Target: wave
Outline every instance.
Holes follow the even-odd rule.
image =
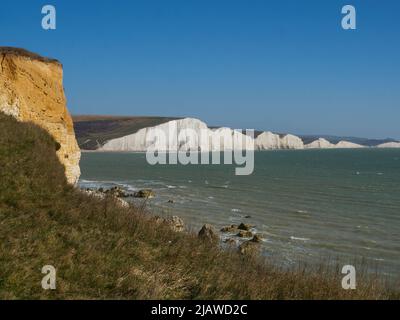
[[[308,241],[311,239],[307,238],[304,238],[291,236],[290,238],[291,240],[304,241]]]

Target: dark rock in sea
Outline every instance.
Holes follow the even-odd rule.
[[[239,247],[239,251],[241,254],[248,255],[254,255],[259,253],[260,249],[260,243],[262,242],[262,238],[261,236],[256,234],[256,235],[253,236],[253,238],[242,243]]]
[[[202,239],[210,242],[214,242],[218,241],[219,238],[214,229],[210,224],[205,224],[201,229],[198,234],[198,237]]]
[[[166,202],[170,203],[174,203],[174,200],[170,199]]]
[[[155,195],[154,191],[150,189],[143,189],[134,193],[134,197],[139,198],[153,198]]]
[[[237,235],[238,237],[245,238],[249,238],[253,237],[253,236],[252,232],[245,230],[239,230],[238,234]]]
[[[247,215],[243,218],[247,218],[247,219],[252,217],[249,215]]]
[[[126,193],[123,189],[117,186],[115,186],[110,189],[104,190],[103,188],[99,188],[97,191],[101,193],[107,194],[117,198],[126,198],[130,196],[130,194]]]
[[[238,227],[238,229],[248,231],[251,229],[251,226],[248,224],[241,223]]]
[[[256,234],[250,241],[257,243],[258,243],[262,242],[262,238],[261,236]]]
[[[233,233],[238,231],[238,226],[236,225],[230,225],[232,226],[227,226],[222,228],[220,231],[223,232],[229,233]]]

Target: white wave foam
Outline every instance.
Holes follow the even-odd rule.
[[[307,238],[304,238],[291,236],[290,239],[293,240],[304,241],[308,241],[311,239]]]

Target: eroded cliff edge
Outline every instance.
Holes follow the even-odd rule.
[[[65,168],[65,173],[69,183],[75,184],[79,178],[80,174],[79,162],[81,154],[75,136],[72,119],[66,107],[66,100],[63,87],[63,71],[62,66],[57,60],[45,58],[22,49],[6,47],[0,47],[0,111],[13,116],[20,121],[32,122],[46,129],[56,141],[57,156]]]

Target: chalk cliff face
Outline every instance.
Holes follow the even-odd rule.
[[[250,150],[254,150],[255,146],[254,139],[246,134],[226,127],[222,127],[214,130],[210,130],[210,148],[212,151],[235,150],[243,150],[241,149]]]
[[[365,148],[365,146],[347,141],[340,141],[336,145],[323,138],[320,138],[306,145],[303,143],[302,139],[295,135],[289,134],[283,136],[267,131],[260,134],[255,138],[233,129],[224,127],[216,129],[211,129],[207,127],[206,123],[194,118],[186,118],[184,119],[174,120],[155,126],[141,129],[135,133],[108,141],[101,147],[97,150],[104,151],[132,151],[143,152],[153,149],[160,151],[218,151],[244,149],[249,150],[264,150],[287,149],[295,150],[304,149],[348,149]],[[400,147],[400,143],[389,143],[379,146],[389,148]]]
[[[325,139],[323,138],[319,138],[319,139],[314,141],[309,144],[308,144],[304,147],[307,149],[316,149],[325,148],[323,149],[329,148],[333,148],[336,146]]]
[[[144,128],[133,134],[110,140],[103,145],[99,150],[106,151],[146,151],[153,148],[159,151],[213,151],[230,150],[239,149],[242,145],[246,150],[254,149],[254,142],[252,138],[229,128],[220,128],[215,130],[209,129],[205,123],[197,119],[190,118],[176,120],[170,121],[157,126]]]
[[[53,137],[57,142],[55,146],[59,160],[65,167],[65,171],[68,182],[72,184],[76,183],[80,175],[79,161],[80,159],[80,150],[77,144],[75,137],[72,120],[66,107],[66,101],[62,84],[63,74],[62,66],[58,61],[45,58],[21,49],[0,47],[0,111],[13,116],[20,121],[28,122],[32,122],[46,129]]]
[[[294,135],[288,134],[281,138],[281,149],[304,149],[304,145],[302,140],[298,137]]]
[[[339,141],[335,146],[335,148],[344,149],[353,149],[364,148],[365,146],[358,144],[346,141]]]
[[[332,144],[332,143],[323,138],[318,138],[320,139],[316,140],[305,146],[306,149],[354,149],[363,148],[366,147],[359,144],[358,144],[346,141],[341,141],[336,144]]]
[[[197,134],[200,134],[201,130],[208,130],[207,125],[199,120],[190,118],[185,118],[185,119],[170,121],[157,126],[144,128],[133,134],[110,140],[103,145],[99,150],[108,151],[145,151],[152,147],[160,151],[177,151],[181,145],[182,150],[196,150],[199,148],[206,148],[207,140],[203,144],[196,139],[193,139],[188,131],[190,129]]]
[[[302,141],[299,137],[289,134],[282,137],[276,134],[269,132],[263,132],[255,139],[246,134],[233,129],[224,127],[216,129],[209,129],[205,123],[197,119],[189,118],[170,121],[154,127],[144,128],[133,134],[110,140],[103,145],[99,150],[106,151],[146,151],[150,148],[154,148],[160,151],[218,151],[244,149],[249,150],[290,149],[303,149],[304,145]]]
[[[400,148],[400,142],[387,142],[389,143],[384,143],[377,146],[379,148]]]
[[[257,136],[256,141],[257,149],[262,150],[279,149],[281,144],[280,138],[279,135],[271,133],[273,132],[266,131],[268,132],[264,132]]]
[[[324,138],[320,138],[304,146],[302,139],[294,135],[289,134],[282,136],[269,132],[261,132],[255,139],[241,132],[228,128],[224,127],[216,129],[211,129],[207,127],[206,123],[194,118],[185,118],[171,121],[152,127],[143,128],[136,133],[107,141],[99,150],[104,151],[132,151],[143,152],[153,149],[160,151],[218,151],[242,149],[251,150],[297,149],[362,148],[365,146],[346,141],[341,141],[334,145]]]
[[[303,141],[299,137],[289,134],[282,137],[282,139],[279,135],[268,131],[262,133],[255,139],[255,143],[258,150],[284,149],[303,149],[304,147]]]

